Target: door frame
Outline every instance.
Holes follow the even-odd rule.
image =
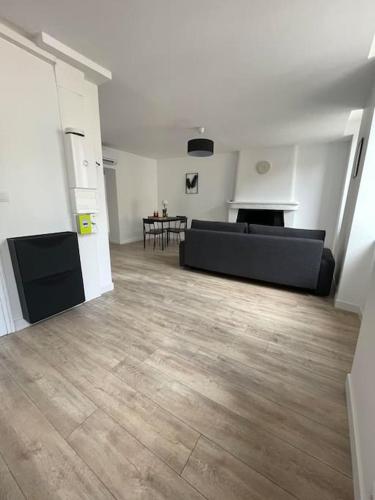
[[[0,313],[3,317],[6,330],[4,333],[0,332],[0,336],[8,334],[16,330],[15,328],[11,313],[10,305],[8,296],[5,284],[5,276],[4,274],[1,259],[0,262]]]

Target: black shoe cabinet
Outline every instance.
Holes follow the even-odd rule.
[[[24,319],[31,323],[34,323],[70,308],[85,301],[83,282],[77,236],[73,231],[12,238],[7,239]]]

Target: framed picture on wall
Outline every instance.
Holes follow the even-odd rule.
[[[185,186],[185,193],[188,194],[198,194],[198,177],[199,177],[198,173],[186,173]]]
[[[362,151],[363,150],[364,138],[362,137],[359,141],[357,147],[354,162],[353,169],[353,173],[352,175],[353,179],[357,177],[358,176],[361,159]]]

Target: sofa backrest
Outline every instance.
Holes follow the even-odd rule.
[[[311,289],[315,289],[317,285],[323,249],[323,244],[322,240],[291,237],[281,238],[277,236],[267,235],[231,233],[219,231],[190,229],[186,233],[184,248],[184,265],[216,272],[298,287]]]
[[[275,236],[289,237],[300,238],[315,239],[320,240],[324,242],[326,233],[324,230],[315,230],[301,229],[286,227],[263,225],[249,224],[248,232],[251,234],[257,234]]]
[[[248,223],[232,223],[228,222],[210,221],[192,219],[191,228],[201,230],[230,232],[241,233],[246,233],[248,228]]]

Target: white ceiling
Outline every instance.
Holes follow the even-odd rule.
[[[367,58],[375,30],[375,0],[63,0],[0,0],[0,16],[17,25],[31,34],[44,31],[111,70],[114,80],[100,87],[100,101],[103,139],[106,144],[132,152],[153,157],[184,156],[186,149],[186,139],[196,135],[192,128],[203,124],[209,137],[215,140],[217,151],[231,151],[258,145],[289,144],[298,142],[333,139],[342,136],[350,110],[363,107],[374,77],[373,64]]]

